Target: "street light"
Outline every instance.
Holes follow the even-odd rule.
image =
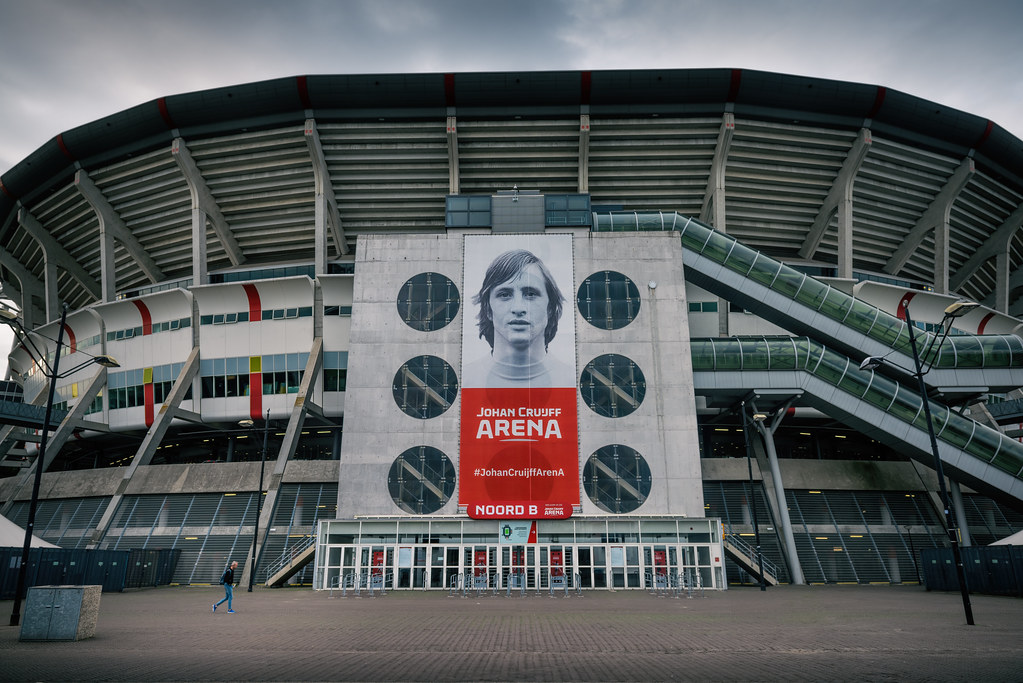
[[[922,401],[940,494],[943,507],[945,525],[951,546],[965,614],[968,625],[974,625],[974,619],[958,538],[958,531],[952,513],[952,507],[946,485],[929,403],[928,394],[924,376],[933,366],[933,361],[926,371],[923,368],[914,333],[914,325],[909,309],[909,302],[905,300],[902,304],[909,331],[910,343],[918,385],[918,390]],[[935,358],[951,327],[951,320],[964,315],[979,305],[974,302],[958,301],[946,307],[941,324],[944,329],[935,347],[935,334],[924,354],[929,355],[933,349]],[[883,358],[869,357],[860,364],[860,370],[872,370],[887,362]]]
[[[766,591],[766,585],[764,576],[762,552],[755,494],[755,490],[752,467],[752,452],[748,429],[748,424],[745,401],[742,401],[742,419],[750,486],[750,506],[752,510],[752,520],[755,534],[756,558],[758,563],[759,585],[761,591]],[[756,422],[762,422],[768,417],[762,413],[754,413],[751,418]]]
[[[252,592],[254,580],[258,565],[259,553],[258,539],[260,514],[263,495],[263,484],[264,468],[268,442],[268,432],[270,412],[268,408],[264,422],[263,439],[261,454],[259,482],[257,489],[257,510],[254,528],[251,564],[249,579],[248,592]],[[251,428],[256,423],[251,419],[242,419],[238,424],[245,428]]]
[[[108,355],[97,355],[62,373],[58,371],[67,313],[66,304],[62,310],[52,368],[47,362],[45,354],[41,353],[19,321],[16,313],[6,308],[0,308],[0,322],[9,325],[17,336],[27,343],[26,350],[43,371],[49,382],[49,386],[31,496],[15,596],[10,622],[11,627],[19,625],[21,605],[26,589],[28,565],[42,475],[45,466],[46,448],[57,380],[66,377],[91,364],[96,364],[106,367],[119,367],[118,362]],[[28,350],[28,345],[35,349],[35,356]]]

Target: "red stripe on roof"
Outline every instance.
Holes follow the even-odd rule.
[[[990,136],[992,132],[994,125],[993,121],[988,120],[984,131],[973,147],[978,148],[982,146],[987,140]]]
[[[297,76],[296,81],[300,100],[304,109],[311,109],[311,102],[309,96],[307,78],[306,76]]]
[[[590,105],[592,86],[592,71],[582,71],[580,74],[580,105]]]
[[[725,102],[734,103],[737,98],[742,78],[742,69],[732,69],[729,90],[726,100]]]
[[[880,110],[883,105],[886,95],[886,88],[882,86],[878,86],[873,105],[868,113],[867,118],[874,118]]]
[[[62,134],[58,134],[55,139],[62,153],[68,160],[73,161],[75,160],[71,152],[67,147],[63,139]]]
[[[177,127],[172,118],[168,109],[165,96],[157,99],[157,106],[161,117],[168,129],[173,129]]]
[[[455,107],[455,79],[453,73],[445,73],[444,76],[445,103],[447,107]]]

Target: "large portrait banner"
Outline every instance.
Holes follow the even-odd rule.
[[[459,506],[475,519],[552,519],[569,517],[579,504],[579,489],[572,240],[571,235],[473,235],[464,237],[464,269],[463,290],[470,301],[463,314],[459,478]]]

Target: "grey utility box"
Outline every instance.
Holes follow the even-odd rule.
[[[28,590],[20,637],[21,641],[76,641],[94,637],[97,622],[102,586],[98,585],[75,585],[55,586],[33,586]]]

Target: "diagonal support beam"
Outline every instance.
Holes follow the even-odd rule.
[[[100,366],[97,373],[92,376],[85,388],[79,395],[78,403],[71,409],[49,439],[46,447],[45,462],[40,463],[38,456],[31,466],[22,471],[20,480],[15,486],[7,502],[0,513],[6,515],[24,487],[31,484],[34,479],[36,468],[42,466],[44,474],[73,433],[76,428],[83,424],[94,424],[91,422],[85,423],[83,419],[88,408],[99,393],[106,384],[107,368]],[[98,429],[102,430],[106,425],[97,425]]]
[[[727,161],[735,130],[734,113],[726,112],[723,117],[716,143],[707,185],[704,192],[704,201],[701,209],[700,220],[711,225],[718,230],[726,232],[725,210],[726,206],[725,181]]]
[[[316,273],[326,273],[326,261],[327,257],[326,240],[327,230],[332,237],[337,251],[339,255],[347,255],[349,251],[341,220],[337,202],[315,120],[310,118],[305,121],[304,133],[307,147],[312,161],[315,185]]]
[[[177,412],[178,407],[186,394],[199,370],[199,348],[193,348],[165,401],[162,405],[156,418],[125,471],[100,520],[89,541],[88,548],[95,549],[102,540],[117,508],[121,501],[133,477],[141,466],[148,465]]]
[[[192,202],[193,273],[193,279],[196,284],[208,284],[207,267],[207,238],[206,231],[207,219],[233,266],[238,266],[244,263],[246,259],[229,224],[226,220],[185,142],[182,138],[175,138],[172,143],[171,154],[182,173],[189,188]]]
[[[872,135],[870,129],[862,128],[859,133],[821,206],[799,251],[800,258],[814,259],[832,218],[843,205],[849,207],[848,215],[844,219],[840,214],[840,223],[844,220],[851,224],[851,206],[855,179],[872,145]],[[848,234],[849,239],[839,239],[839,259],[843,259],[841,252],[845,251],[851,268],[851,225],[839,225],[839,232]]]
[[[286,429],[283,441],[277,455],[267,488],[258,523],[260,529],[269,530],[276,502],[276,498],[279,493],[287,463],[294,456],[308,410],[307,404],[316,380],[322,367],[323,355],[323,337],[315,337],[310,348],[309,356]],[[257,545],[253,557],[260,558],[267,535],[265,531],[260,539],[256,539]],[[251,563],[246,563],[241,578],[241,585],[248,585],[250,572],[252,567]]]
[[[950,279],[949,286],[951,291],[957,291],[988,260],[1008,251],[1009,243],[1023,224],[1023,204],[1019,204],[1013,212],[985,241],[956,272]]]
[[[949,227],[949,217],[952,206],[975,172],[975,164],[971,158],[965,158],[921,216],[903,242],[883,267],[885,273],[896,274],[900,271],[931,229],[935,229],[935,268],[936,274],[941,267],[946,275],[943,283],[934,282],[943,285],[942,294],[948,290],[947,265],[948,254],[947,245],[943,248],[942,243],[947,243],[947,239],[942,237],[942,233],[947,234]]]
[[[46,265],[46,278],[44,283],[46,292],[47,320],[58,316],[60,298],[57,289],[56,267],[60,266],[99,302],[102,294],[100,284],[66,250],[27,209],[21,208],[18,212],[18,223],[39,245],[43,252]]]
[[[113,239],[119,241],[147,278],[154,284],[166,279],[162,271],[135,236],[131,232],[106,198],[84,170],[77,170],[75,178],[75,185],[97,215],[100,223],[101,277],[103,301],[108,302],[116,299],[116,274]]]

